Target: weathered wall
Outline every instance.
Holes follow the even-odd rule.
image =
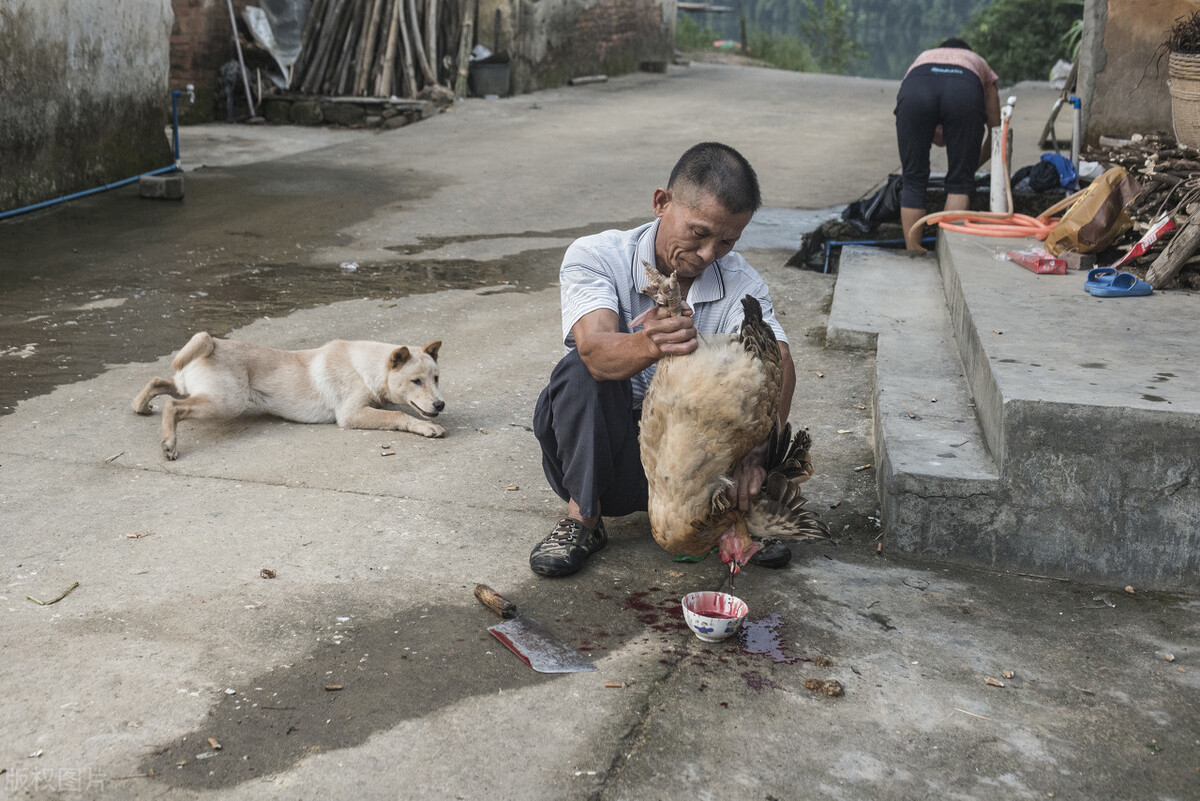
[[[597,74],[616,75],[636,70],[642,62],[669,63],[673,55],[676,12],[675,0],[480,0],[476,40],[491,49],[495,43],[512,58],[512,90],[517,93],[561,85],[573,77]],[[495,10],[501,11],[499,36],[495,27]]]
[[[172,152],[163,128],[169,119],[170,99],[167,87],[169,37],[171,22],[170,0],[4,0],[0,5],[0,210],[9,210],[132,176],[172,164]]]
[[[1197,0],[1086,0],[1084,37],[1080,55],[1080,82],[1078,88],[1082,102],[1087,142],[1094,145],[1101,135],[1125,137],[1135,132],[1172,131],[1171,101],[1167,86],[1167,59],[1156,65],[1156,52],[1175,20],[1200,8]]]

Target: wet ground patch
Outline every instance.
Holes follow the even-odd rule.
[[[348,299],[397,297],[498,284],[519,291],[537,291],[556,282],[562,247],[533,250],[489,260],[437,260],[405,259],[359,264],[353,272],[342,271],[337,264],[313,264],[307,254],[346,238],[337,232],[383,207],[421,201],[438,187],[435,179],[411,170],[398,179],[368,171],[310,165],[286,172],[260,165],[188,173],[188,197],[181,203],[151,202],[138,198],[135,190],[120,190],[0,224],[0,377],[0,415],[11,413],[19,402],[68,383],[94,377],[109,365],[154,360],[178,348],[199,329],[221,335],[265,316],[282,316],[297,310]],[[400,251],[420,253],[429,241],[420,247]],[[459,240],[440,238],[437,246]]]
[[[312,649],[289,663],[271,667],[223,695],[199,727],[178,740],[163,746],[143,762],[139,769],[170,785],[193,788],[221,788],[284,771],[308,755],[360,745],[373,734],[455,703],[479,692],[492,693],[554,679],[521,666],[484,628],[492,622],[483,610],[452,605],[412,608],[379,620],[347,616],[331,619]]]

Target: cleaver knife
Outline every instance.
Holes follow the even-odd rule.
[[[515,605],[484,584],[477,584],[474,590],[475,597],[485,606],[506,620],[488,627],[489,631],[534,670],[543,673],[568,673],[593,671],[598,670],[589,659],[557,637],[535,620],[519,614]]]

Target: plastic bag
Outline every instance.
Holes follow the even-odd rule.
[[[1060,188],[1060,175],[1058,170],[1052,163],[1043,160],[1034,165],[1022,167],[1013,174],[1011,179],[1014,193],[1020,194],[1043,193]]]
[[[1051,87],[1058,90],[1065,88],[1073,66],[1072,62],[1065,61],[1059,58],[1051,69],[1049,77]]]
[[[902,180],[901,175],[891,174],[885,185],[871,198],[854,201],[845,208],[841,219],[867,234],[875,233],[881,223],[900,221],[900,199]]]
[[[1078,189],[1078,173],[1070,160],[1058,153],[1044,153],[1041,157],[1041,161],[1052,164],[1058,174],[1059,183],[1062,188],[1071,190]]]
[[[1055,256],[1068,251],[1091,253],[1104,249],[1118,236],[1131,228],[1132,224],[1127,208],[1142,190],[1138,182],[1121,167],[1113,167],[1097,178],[1063,216],[1046,240],[1045,249]]]

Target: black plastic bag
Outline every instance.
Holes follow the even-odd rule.
[[[1043,160],[1033,165],[1023,167],[1013,174],[1011,181],[1014,192],[1023,194],[1048,192],[1060,187],[1060,176],[1058,170],[1051,162]]]
[[[882,223],[898,221],[900,217],[900,198],[902,179],[900,175],[893,174],[888,177],[887,183],[871,198],[854,201],[844,209],[841,216],[843,220],[866,234],[873,234]]]

